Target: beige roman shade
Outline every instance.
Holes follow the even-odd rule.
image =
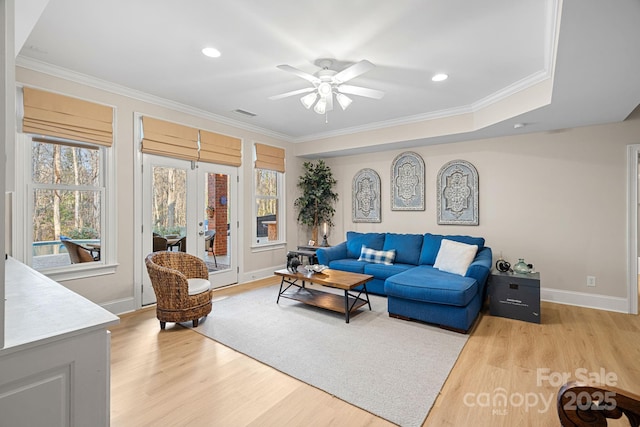
[[[272,170],[284,173],[285,171],[285,149],[257,143],[255,144],[256,154],[255,168]]]
[[[241,165],[241,140],[237,138],[227,136],[211,132],[200,130],[200,144],[199,161],[204,162],[228,165],[237,167]]]
[[[111,107],[24,86],[23,93],[24,110],[23,127],[22,132],[37,135],[56,137],[97,144],[110,147],[113,143],[113,108]]]
[[[142,116],[143,126],[142,152],[145,153],[177,158],[188,160],[198,160],[198,131],[197,129],[173,123]]]

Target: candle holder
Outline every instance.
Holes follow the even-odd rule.
[[[329,245],[328,246],[327,236],[328,235],[324,234],[323,239],[320,245],[322,247],[328,247]]]

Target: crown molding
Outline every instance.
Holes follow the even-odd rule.
[[[347,135],[357,133],[382,129],[397,126],[408,125],[433,120],[441,119],[469,113],[476,113],[481,110],[506,99],[520,92],[551,78],[552,74],[550,70],[546,69],[535,73],[496,92],[469,105],[463,106],[416,115],[403,117],[397,119],[382,121],[361,126],[342,129],[337,131],[320,133],[315,134],[293,139],[292,142],[298,143]]]
[[[286,135],[221,116],[190,106],[110,82],[91,76],[60,67],[41,61],[19,55],[16,59],[16,66],[28,69],[55,77],[60,78],[108,92],[156,105],[204,119],[213,121],[288,142],[293,142],[290,136]]]

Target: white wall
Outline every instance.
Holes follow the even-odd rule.
[[[336,226],[331,232],[330,243],[335,244],[344,240],[345,231],[389,231],[403,233],[467,234],[486,238],[486,244],[493,249],[495,259],[500,253],[514,265],[520,257],[532,263],[541,274],[541,284],[548,298],[603,307],[616,309],[627,296],[626,214],[626,145],[640,143],[640,115],[621,123],[518,136],[422,147],[411,150],[420,154],[425,161],[426,211],[390,211],[390,169],[393,158],[403,150],[327,159],[338,181],[340,198],[337,209]],[[439,170],[445,163],[457,159],[469,161],[477,168],[479,175],[480,226],[437,225],[436,200],[436,178]],[[375,169],[382,179],[382,222],[376,224],[351,222],[351,183],[356,172],[365,167]],[[587,275],[597,277],[596,288],[586,287]]]

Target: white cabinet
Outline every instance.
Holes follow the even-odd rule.
[[[5,345],[0,352],[0,427],[77,426],[109,426],[110,374],[110,337],[107,328],[119,321],[118,317],[68,289],[10,258],[5,264]]]

